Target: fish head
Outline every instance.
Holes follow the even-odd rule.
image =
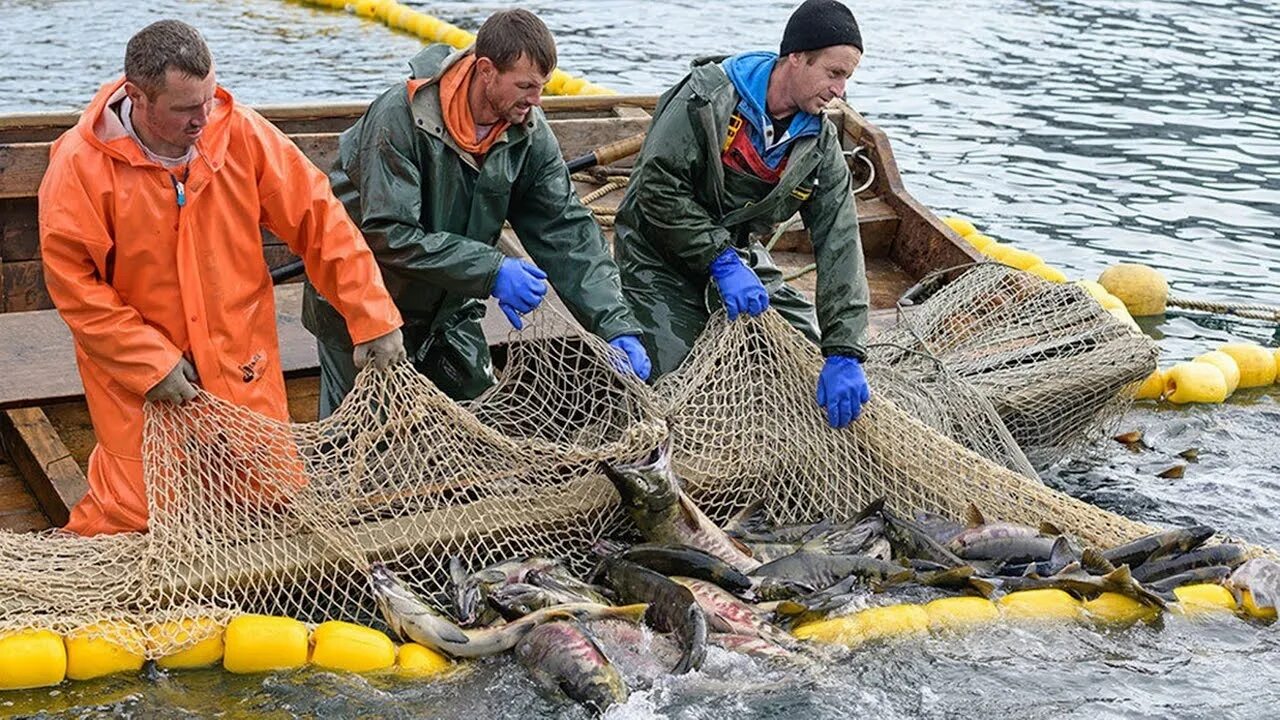
[[[480,581],[476,575],[469,575],[463,567],[460,558],[453,556],[450,560],[450,575],[452,586],[452,596],[455,617],[459,623],[466,627],[472,625],[478,620],[481,609],[485,601],[485,593]]]
[[[671,468],[670,457],[670,445],[669,440],[662,444],[643,462],[627,464],[617,464],[601,461],[601,469],[614,485],[622,499],[622,503],[634,517],[639,514],[653,514],[668,511],[677,501],[679,494],[679,485]]]
[[[369,576],[375,601],[386,623],[391,630],[402,637],[407,636],[404,630],[406,622],[425,616],[433,618],[441,617],[439,613],[424,602],[410,589],[383,563],[377,562],[370,565]]]

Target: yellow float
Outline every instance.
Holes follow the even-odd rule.
[[[975,249],[978,253],[984,253],[996,243],[995,239],[981,233],[975,232],[962,238]]]
[[[947,597],[928,602],[923,608],[928,618],[930,628],[936,631],[943,630],[959,630],[994,621],[999,618],[999,613],[994,603],[983,597]]]
[[[1097,280],[1107,291],[1121,300],[1133,316],[1138,317],[1160,315],[1165,312],[1168,298],[1168,283],[1159,272],[1149,266],[1137,264],[1119,264],[1105,270]]]
[[[122,672],[136,672],[141,669],[145,661],[144,652],[146,644],[142,631],[134,624],[121,621],[106,621],[85,626],[68,634],[65,639],[67,662],[67,677],[72,680],[87,680]]]
[[[1050,282],[1057,283],[1063,283],[1067,282],[1067,278],[1065,274],[1058,269],[1041,262],[1026,269],[1027,272],[1038,276]]]
[[[313,647],[310,662],[321,668],[359,673],[386,669],[395,665],[397,653],[395,644],[385,634],[374,629],[342,621],[329,621],[317,626],[312,637]]]
[[[1221,403],[1227,398],[1227,383],[1222,371],[1212,364],[1195,362],[1183,362],[1173,366],[1165,372],[1165,400],[1178,404],[1195,403]]]
[[[1236,390],[1240,382],[1240,370],[1235,360],[1229,355],[1220,351],[1210,351],[1194,358],[1193,362],[1208,363],[1218,368],[1222,373],[1226,382],[1228,398]]]
[[[294,619],[259,615],[244,615],[234,618],[228,625],[225,632],[225,652],[223,660],[224,668],[230,672],[242,674],[263,672],[301,667],[307,663],[309,647],[309,633],[306,625]]]
[[[62,637],[50,630],[35,630],[27,629],[0,636],[0,690],[13,690],[45,687],[59,684],[65,679],[67,668],[67,657],[66,648]]]
[[[1239,369],[1239,388],[1250,388],[1261,387],[1273,384],[1276,380],[1277,364],[1273,353],[1257,345],[1245,343],[1233,343],[1220,346],[1217,350],[1230,356],[1236,363]]]
[[[1080,601],[1060,589],[1036,589],[1012,592],[1000,598],[999,604],[1005,618],[1017,619],[1054,620],[1074,620],[1080,617],[1082,610]]]
[[[1241,600],[1240,609],[1247,615],[1255,619],[1266,621],[1275,621],[1277,618],[1277,611],[1276,607],[1259,608],[1255,602],[1252,593],[1246,589],[1241,591]]]
[[[424,646],[414,643],[408,643],[399,647],[396,663],[396,673],[401,676],[415,678],[420,678],[438,675],[454,668],[453,664],[448,658],[437,652]]]
[[[1177,605],[1172,607],[1172,611],[1178,614],[1191,616],[1209,613],[1234,612],[1237,608],[1236,600],[1232,593],[1223,586],[1215,584],[1204,583],[1183,586],[1174,589],[1174,593],[1178,600]]]
[[[1160,613],[1158,608],[1143,604],[1130,597],[1112,592],[1104,592],[1094,598],[1087,600],[1083,603],[1083,608],[1089,618],[1099,624],[1112,625],[1129,625],[1139,622],[1148,622],[1156,619]]]
[[[962,217],[954,216],[942,218],[943,223],[963,238],[968,238],[970,235],[977,234],[978,231],[972,222]]]
[[[207,667],[217,664],[223,657],[224,649],[222,624],[209,618],[165,622],[149,626],[146,631],[148,648],[156,648],[177,644],[190,646],[180,651],[157,658],[157,666],[163,669],[187,669]]]
[[[1159,400],[1163,396],[1165,389],[1165,378],[1164,373],[1160,368],[1156,368],[1143,382],[1135,394],[1135,399],[1140,400]]]
[[[1038,264],[1042,264],[1043,260],[1037,255],[1028,251],[1022,250],[1011,245],[997,243],[993,243],[984,254],[994,260],[1021,270],[1025,270]]]

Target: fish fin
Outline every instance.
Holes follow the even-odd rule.
[[[1055,575],[1062,574],[1066,574],[1079,571],[1081,570],[1081,565],[1079,561],[1073,561],[1060,569]]]
[[[973,528],[985,525],[986,521],[982,513],[974,503],[970,502],[966,507],[965,511],[965,515],[967,527]]]
[[[872,501],[854,517],[851,524],[855,524],[872,516],[883,512],[885,504],[885,498],[882,496]]]
[[[646,603],[635,603],[621,606],[615,606],[610,609],[609,616],[613,618],[624,620],[636,624],[640,624],[644,617],[649,605]]]
[[[981,597],[990,598],[995,594],[996,589],[996,585],[992,582],[986,579],[978,577],[970,577],[968,580],[968,587],[978,593]]]
[[[1041,535],[1049,537],[1061,536],[1064,535],[1063,531],[1053,523],[1046,521],[1039,523],[1039,531]]]
[[[1115,570],[1116,566],[1112,563],[1099,551],[1095,548],[1090,547],[1085,549],[1081,555],[1081,566],[1087,571],[1095,575],[1105,575]]]
[[[469,643],[470,639],[468,635],[460,628],[451,622],[440,618],[436,625],[435,629],[440,638],[451,643],[462,644]]]
[[[723,528],[727,533],[740,533],[746,530],[751,525],[750,521],[758,515],[763,513],[765,504],[763,499],[759,499],[750,503],[740,511],[732,516],[724,523]]]
[[[1058,535],[1051,548],[1049,560],[1051,568],[1063,567],[1072,562],[1077,560],[1072,551],[1070,542],[1065,535]]]
[[[1126,584],[1134,582],[1131,571],[1128,565],[1122,565],[1103,577],[1104,580],[1111,582]]]

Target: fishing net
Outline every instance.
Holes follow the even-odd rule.
[[[894,397],[898,404],[960,444],[1014,470],[1026,472],[1027,460],[1036,467],[1047,466],[1107,435],[1128,408],[1138,385],[1155,369],[1159,346],[1133,326],[1118,321],[1078,286],[1048,282],[996,262],[973,266],[879,337],[870,364],[877,369],[895,371],[899,376],[931,387],[913,392],[918,399]],[[1001,422],[982,421],[993,410]]]
[[[927,355],[932,372],[966,368],[947,401],[960,423],[982,419],[998,425],[993,407],[1038,420],[1039,403],[1076,382],[1041,376],[1046,370],[1082,372],[1082,361],[1047,349],[1073,327],[1087,332],[1096,350],[1129,332],[1104,312],[1090,325],[1071,291],[999,270],[988,279],[1006,292],[1002,303],[975,300],[979,287],[939,296],[917,311],[910,330],[892,331],[895,347],[882,346],[868,368],[875,397],[850,429],[831,430],[813,399],[820,353],[774,313],[731,323],[715,317],[683,367],[651,388],[614,370],[620,360],[606,344],[549,310],[539,312],[508,347],[498,385],[472,403],[454,403],[408,367],[361,374],[354,392],[331,418],[310,424],[280,424],[205,394],[184,406],[149,406],[144,450],[151,515],[150,534],[83,539],[59,533],[0,534],[0,630],[46,627],[63,633],[92,624],[90,635],[108,637],[155,658],[192,644],[239,612],[285,615],[313,623],[333,619],[379,625],[366,574],[369,561],[380,560],[429,597],[446,589],[448,558],[456,555],[472,570],[502,559],[538,554],[562,558],[578,570],[589,564],[591,546],[600,536],[626,528],[613,487],[599,472],[599,460],[636,461],[670,434],[677,468],[694,500],[717,521],[759,499],[778,523],[849,517],[881,495],[901,511],[929,511],[958,518],[971,501],[991,517],[1031,524],[1049,519],[1095,545],[1110,546],[1146,533],[1149,528],[1066,496],[953,441],[915,416],[931,389],[912,359]],[[1040,385],[1046,395],[1017,395],[1019,377]],[[1091,397],[1096,412],[1111,403],[1099,385]],[[947,327],[947,317],[972,316],[970,326]],[[1073,396],[1072,421],[1088,411]],[[990,397],[1003,382],[1011,397]],[[1129,378],[1116,375],[1112,388],[1123,389]],[[1001,319],[1022,318],[1016,332]]]

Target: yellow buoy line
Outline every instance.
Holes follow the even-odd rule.
[[[1280,348],[1272,349],[1249,343],[1228,343],[1189,361],[1154,370],[1138,388],[1135,398],[1141,400],[1163,400],[1177,404],[1223,402],[1238,389],[1266,387],[1280,382]],[[1158,271],[1148,266],[1128,263],[1111,266],[1099,276],[1098,281],[1080,280],[1075,282],[1109,312],[1133,328],[1139,328],[1133,318],[1163,314],[1170,303],[1168,282]],[[1052,282],[1067,282],[1066,274],[1047,264],[1037,255],[997,241],[981,232],[968,219],[952,216],[943,219],[943,223],[956,232],[979,253],[992,260],[1024,270]]]
[[[474,44],[475,34],[393,0],[295,0],[305,5],[345,11],[356,16],[380,22],[389,27],[418,37],[429,43],[442,42],[460,50]],[[555,95],[600,95],[615,94],[614,91],[570,74],[557,68],[553,72],[545,87],[546,92]]]
[[[246,614],[235,617],[224,626],[212,619],[161,623],[145,628],[119,620],[92,624],[63,636],[48,629],[17,631],[0,636],[0,690],[18,690],[54,686],[67,680],[83,681],[120,673],[136,673],[143,668],[146,650],[172,638],[188,647],[156,660],[157,667],[170,671],[222,667],[230,673],[247,674],[294,670],[307,666],[356,673],[387,673],[406,678],[433,678],[460,667],[444,655],[417,643],[396,644],[382,631],[344,621],[329,621],[312,628],[292,618]],[[973,596],[945,597],[921,605],[899,604],[868,608],[854,614],[802,623],[791,631],[800,639],[854,646],[870,641],[939,631],[955,631],[1002,620],[1069,620],[1117,626],[1156,620],[1161,610],[1109,591],[1084,602],[1058,588],[1015,591],[994,600]],[[1276,620],[1275,608],[1258,609],[1246,589],[1239,600],[1224,585],[1196,584],[1175,588],[1170,613],[1188,616],[1229,613],[1268,622]]]
[[[803,623],[792,630],[793,634],[802,639],[854,647],[867,642],[937,632],[955,632],[1003,620],[1070,621],[1090,623],[1102,626],[1122,626],[1155,621],[1160,615],[1160,610],[1118,593],[1106,592],[1084,602],[1061,589],[1046,588],[1011,592],[995,600],[971,596],[941,598],[924,604],[899,604],[868,608],[853,614]],[[1269,622],[1276,620],[1275,608],[1258,609],[1247,590],[1242,592],[1242,601],[1238,603],[1232,592],[1222,585],[1207,583],[1182,586],[1173,590],[1178,600],[1168,607],[1172,614],[1191,617],[1237,614],[1249,618]]]
[[[386,634],[368,627],[340,621],[324,622],[313,629],[292,618],[242,614],[223,626],[213,620],[160,623],[144,629],[127,622],[96,623],[62,636],[48,629],[28,629],[0,636],[0,691],[56,686],[65,680],[82,681],[119,673],[138,672],[144,665],[146,648],[156,646],[165,638],[174,638],[190,647],[157,659],[157,666],[166,670],[209,668],[221,664],[226,671],[242,674],[298,669],[308,665],[324,669],[360,673],[384,672],[410,678],[435,677],[456,667],[454,663],[434,650],[412,642],[397,646]]]

